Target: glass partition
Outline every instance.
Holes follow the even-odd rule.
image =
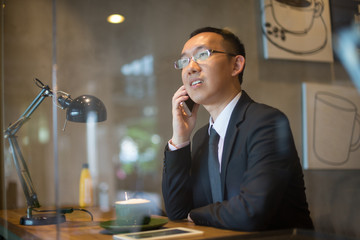
[[[180,72],[173,67],[173,62],[178,58],[190,32],[200,27],[209,26],[229,28],[241,38],[247,49],[247,61],[243,87],[256,101],[267,103],[285,112],[289,118],[300,157],[302,148],[301,109],[301,85],[304,80],[331,84],[352,85],[340,62],[322,63],[263,59],[260,1],[212,0],[173,1],[169,0],[51,0],[2,0],[1,17],[1,120],[2,134],[21,117],[24,112],[44,88],[41,83],[48,86],[51,91],[14,133],[26,166],[22,165],[19,176],[8,139],[1,135],[1,196],[2,209],[15,210],[21,215],[26,215],[27,202],[20,179],[24,177],[27,190],[33,188],[42,210],[65,208],[98,209],[105,217],[100,219],[112,219],[113,215],[105,215],[113,210],[115,202],[127,198],[149,198],[153,204],[152,213],[158,215],[164,214],[161,191],[161,179],[163,163],[163,152],[165,145],[172,135],[171,100],[174,93],[182,84]],[[57,98],[69,94],[72,100],[83,95],[91,95],[99,98],[106,108],[107,121],[82,123],[67,121],[67,109],[61,109]],[[85,204],[80,203],[80,182],[84,164],[88,166],[92,184],[92,202]],[[207,123],[209,117],[206,111],[201,107],[196,129]],[[113,14],[121,14],[125,20],[120,23],[110,23],[107,18]],[[2,219],[9,219],[7,213],[2,211]],[[62,232],[60,223],[56,231]]]
[[[155,37],[142,25],[146,15],[151,15],[151,10],[141,7],[140,19],[131,1],[126,2],[110,1],[105,3],[94,1],[44,1],[33,3],[26,1],[4,1],[2,11],[2,44],[4,48],[2,59],[2,121],[6,136],[2,150],[4,173],[4,193],[2,197],[5,209],[22,209],[25,216],[27,206],[44,210],[67,206],[77,208],[80,203],[80,180],[83,164],[88,165],[92,181],[92,201],[82,207],[100,207],[101,211],[107,212],[113,208],[115,201],[123,199],[125,194],[129,197],[139,197],[153,200],[153,214],[162,214],[160,187],[162,162],[161,152],[170,128],[160,127],[159,114],[169,110],[169,99],[163,104],[158,103],[164,99],[159,86],[159,77],[154,66],[156,55],[161,56],[156,50]],[[107,112],[107,120],[100,123],[77,123],[66,120],[66,110],[59,108],[58,94],[69,94],[72,99],[84,94],[96,96],[105,104]],[[123,24],[112,24],[107,21],[108,15],[121,12],[127,19]],[[12,145],[8,143],[9,136],[13,136],[18,144]],[[161,110],[161,105],[165,105],[167,109]]]

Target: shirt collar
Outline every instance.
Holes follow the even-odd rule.
[[[223,110],[217,118],[215,122],[214,123],[211,115],[209,121],[209,127],[208,132],[210,135],[210,129],[213,125],[213,127],[220,136],[220,138],[225,138],[225,136],[232,112],[241,96],[241,92],[239,92],[233,99]]]

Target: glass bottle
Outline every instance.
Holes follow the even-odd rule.
[[[88,163],[84,163],[82,167],[81,176],[80,175],[79,194],[79,206],[82,207],[89,207],[93,205],[93,189],[91,175],[89,169]]]

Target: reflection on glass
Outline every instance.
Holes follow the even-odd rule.
[[[138,158],[138,147],[136,143],[131,137],[127,136],[122,140],[122,141],[120,144],[120,153],[119,157],[121,162],[125,164],[132,163],[136,162],[136,161]]]
[[[50,140],[50,130],[48,125],[47,120],[45,117],[41,117],[39,121],[39,125],[38,136],[39,141],[41,144],[45,144],[49,142]]]
[[[133,174],[136,172],[142,174],[150,174],[156,171],[157,167],[157,154],[160,147],[159,145],[161,141],[160,136],[154,133],[155,120],[150,118],[145,118],[141,120],[136,122],[131,125],[130,124],[126,126],[126,131],[123,138],[120,143],[119,159],[121,166],[121,174],[117,174],[119,178],[125,179],[129,175]]]
[[[155,78],[153,75],[153,55],[148,55],[134,61],[121,67],[121,72],[125,77],[126,84],[125,85],[125,92],[127,96],[134,97],[138,99],[143,99],[147,97],[155,97]]]
[[[88,118],[86,123],[87,135],[87,156],[89,167],[90,173],[92,178],[93,186],[97,186],[98,178],[98,160],[97,155],[98,157],[97,148],[97,138],[96,129],[97,117],[95,113],[91,111],[88,115]]]
[[[159,169],[158,156],[160,149],[161,139],[157,131],[157,119],[158,110],[156,106],[156,80],[154,74],[154,67],[153,65],[154,59],[152,55],[147,55],[123,65],[120,69],[123,76],[121,83],[116,85],[122,85],[114,93],[119,111],[125,113],[117,122],[119,131],[118,138],[118,144],[119,148],[116,173],[117,181],[117,192],[127,191],[144,192],[159,192],[159,185],[160,178],[157,177]]]

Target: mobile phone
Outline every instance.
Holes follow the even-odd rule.
[[[192,108],[193,110],[194,104],[195,104],[193,100],[189,97],[185,102],[181,102],[180,104],[182,108],[183,112],[184,115],[188,117],[191,117],[192,113]]]

